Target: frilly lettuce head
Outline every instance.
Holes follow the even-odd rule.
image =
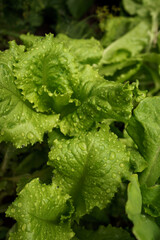
[[[73,96],[72,98],[74,88],[78,83],[78,73],[77,69],[76,64],[73,57],[65,47],[63,43],[56,43],[54,40],[52,35],[48,35],[48,36],[37,43],[34,47],[27,51],[22,54],[19,60],[15,65],[15,69],[16,83],[17,87],[22,90],[22,93],[27,100],[31,103],[33,103],[33,107],[40,112],[47,112],[51,111],[57,112],[61,112],[65,106],[74,101]]]
[[[35,37],[31,35],[25,35],[21,36],[26,46],[15,44],[17,43],[11,41],[9,50],[0,53],[0,77],[1,99],[0,103],[1,107],[0,123],[1,129],[0,141],[9,141],[14,143],[18,147],[39,141],[42,141],[45,132],[50,132],[55,127],[59,127],[63,134],[73,136],[77,135],[82,131],[90,130],[96,123],[107,119],[111,119],[124,122],[128,121],[131,115],[133,104],[137,98],[137,85],[122,84],[105,80],[92,65],[96,64],[102,53],[102,48],[96,39],[79,40],[71,39],[63,35],[60,35],[54,38],[51,33],[45,37]],[[76,50],[77,43],[80,47]],[[92,50],[93,44],[96,51]]]

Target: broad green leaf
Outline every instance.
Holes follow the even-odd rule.
[[[110,202],[117,190],[123,178],[127,178],[129,175],[129,154],[126,150],[125,145],[118,141],[116,135],[110,133],[108,127],[103,126],[98,132],[96,129],[86,134],[82,134],[78,137],[67,140],[55,140],[49,156],[49,164],[55,168],[54,173],[54,182],[64,189],[62,190],[72,196],[76,211],[76,216],[79,217],[91,211],[96,206],[102,209]]]
[[[43,112],[60,112],[64,107],[70,103],[74,102],[74,99],[71,98],[73,91],[74,86],[77,86],[78,82],[77,71],[76,64],[73,57],[65,47],[62,43],[56,41],[51,34],[45,37],[30,49],[22,54],[17,64],[15,64],[15,68],[14,72],[16,77],[16,82],[17,88],[22,90],[22,93],[27,100],[31,103],[33,103],[33,107],[38,111]]]
[[[157,23],[155,24],[158,24],[158,16],[160,12],[160,2],[156,0],[123,0],[123,4],[124,8],[129,14],[134,15],[138,15],[142,18],[144,19],[145,18],[150,20],[150,17],[152,17],[156,15],[157,20],[156,18]]]
[[[108,64],[112,63],[119,62],[128,58],[136,56],[139,53],[145,48],[147,44],[149,39],[148,32],[150,28],[148,23],[144,21],[142,21],[130,31],[120,38],[115,41],[111,44],[104,50],[102,58],[100,62],[102,64]]]
[[[93,37],[89,39],[74,39],[70,38],[63,34],[58,34],[56,37],[56,39],[64,43],[65,47],[73,54],[77,61],[83,64],[91,64],[98,63],[98,62],[102,56],[102,47],[99,41],[93,38]]]
[[[160,63],[160,56],[159,52],[155,53],[157,52],[148,52],[150,53],[145,53],[140,56],[143,60],[145,62],[147,62],[157,64],[159,65]]]
[[[141,62],[138,58],[130,58],[124,61],[118,62],[117,62],[100,66],[99,69],[99,73],[104,76],[108,79],[115,79],[115,81],[122,82],[123,82],[129,79],[129,81],[131,77],[137,73],[140,68],[142,63]]]
[[[143,0],[142,3],[143,1],[143,6],[144,6],[150,10],[151,11],[153,11],[160,12],[160,2],[155,0]]]
[[[0,101],[0,141],[12,142],[19,149],[22,145],[25,146],[30,143],[32,144],[38,141],[42,141],[44,133],[52,130],[52,128],[56,126],[58,121],[58,115],[53,114],[51,115],[47,115],[35,112],[28,103],[24,101],[16,87],[14,83],[14,79],[11,71],[6,65],[1,63],[0,66],[0,88],[1,92]]]
[[[126,211],[130,220],[132,221],[134,225],[133,230],[134,235],[136,236],[137,240],[159,240],[160,238],[160,229],[156,224],[153,219],[141,214],[142,206],[142,197],[140,189],[137,175],[132,175],[131,180],[131,181],[128,186],[128,200],[126,206]]]
[[[141,66],[141,63],[136,63],[136,64],[128,68],[129,67],[127,67],[123,69],[122,68],[122,73],[121,71],[116,73],[116,76],[113,76],[116,78],[117,82],[122,82],[122,83],[128,80],[132,79],[132,78],[139,70]]]
[[[28,101],[33,104],[33,107],[39,112],[45,112],[49,114],[53,112],[60,113],[61,122],[60,123],[60,128],[63,134],[75,135],[84,130],[90,129],[95,123],[104,119],[114,119],[125,122],[129,120],[133,106],[134,90],[135,86],[126,84],[124,85],[107,81],[100,76],[97,71],[87,64],[83,66],[77,62],[76,58],[89,62],[95,61],[95,52],[91,51],[88,58],[85,58],[84,54],[84,45],[85,41],[92,42],[99,47],[96,40],[92,39],[83,41],[82,47],[83,51],[78,52],[74,49],[78,40],[70,40],[66,37],[67,40],[55,38],[51,35],[48,35],[27,51],[22,54],[15,66],[14,72],[16,77],[16,85],[18,89],[22,90],[21,92]],[[75,52],[75,59],[73,56],[74,51]],[[70,46],[74,45],[73,49]],[[73,50],[71,52],[69,48]]]
[[[142,0],[138,1],[132,0],[123,0],[123,5],[126,11],[131,15],[136,15],[138,10],[142,8]]]
[[[133,68],[134,66],[137,62],[137,61],[130,59],[126,60],[128,61],[123,61],[119,63],[119,61],[117,64],[117,62],[109,64],[104,65],[99,68],[100,75],[101,74],[105,76],[113,76],[116,72],[117,71],[118,71],[127,67],[129,67]]]
[[[160,185],[156,185],[151,187],[143,186],[141,188],[142,193],[144,208],[146,213],[154,217],[156,217],[160,216]]]
[[[160,62],[160,54],[151,52],[153,53],[146,53],[142,55],[144,69],[143,67],[142,72],[142,76],[145,76],[145,80],[147,84],[147,76],[149,79],[149,85],[151,85],[151,80],[152,82],[152,86],[154,83],[154,87],[152,90],[151,86],[148,87],[150,87],[149,91],[148,96],[151,96],[157,93],[160,89],[160,80],[159,82],[160,74],[159,70]],[[140,77],[140,74],[139,75]]]
[[[95,123],[103,120],[104,119],[114,119],[118,121],[126,122],[129,120],[133,106],[134,93],[135,85],[124,84],[107,81],[100,77],[98,73],[91,68],[90,66],[86,66],[82,72],[80,83],[77,93],[77,97],[81,103],[81,104],[70,113],[63,118],[59,125],[61,130],[64,135],[68,134],[72,136],[79,134],[83,130],[87,130],[91,128]]]
[[[70,214],[70,211],[72,211],[72,208],[68,201],[70,197],[62,194],[60,189],[54,184],[50,185],[40,184],[38,179],[35,179],[28,183],[25,187],[19,194],[18,198],[14,201],[7,211],[7,216],[13,217],[17,221],[16,226],[14,231],[10,233],[10,240],[18,240],[22,239],[29,240],[49,240],[53,239],[58,240],[68,240],[72,238],[74,234],[70,228],[70,224],[62,221],[64,215]]]
[[[137,145],[139,151],[146,161],[147,161],[148,167],[141,173],[140,178],[140,183],[142,184],[146,183],[148,185],[146,186],[151,186],[155,184],[160,175],[160,116],[160,107],[159,109],[160,103],[160,97],[154,97],[150,98],[147,98],[140,102],[138,106],[134,111],[133,115],[129,122],[127,129],[127,130],[129,134]]]
[[[129,217],[130,218],[135,215],[141,214],[142,202],[142,198],[140,188],[139,189],[138,176],[135,174],[131,176],[131,183],[129,183],[128,188],[128,201],[126,207],[126,211]]]
[[[147,90],[147,96],[151,96],[156,94],[159,91],[160,87],[159,77],[158,68],[158,58],[156,62],[153,62],[157,59],[153,56],[144,54],[142,56],[142,60],[141,65],[136,74],[135,72],[134,75],[128,80],[132,82],[137,80],[138,78],[140,90],[141,89],[144,90]],[[119,74],[118,76],[119,70],[114,76],[115,78],[119,78]],[[147,59],[147,55],[148,57],[148,61],[146,61]],[[144,60],[143,58],[144,56]],[[122,73],[123,75],[123,72]]]
[[[106,226],[108,227],[100,226],[98,230],[95,231],[91,230],[87,230],[82,228],[78,228],[75,230],[76,236],[77,236],[79,240],[113,240],[131,240],[133,239],[128,232],[121,228],[112,227],[111,225]]]
[[[100,27],[101,29],[104,33],[104,35],[101,40],[102,45],[106,48],[107,47],[113,42],[117,40],[117,39],[121,37],[128,32],[138,24],[140,20],[139,19],[134,17],[135,18],[122,16],[115,17],[117,16],[110,18],[106,18],[106,20],[100,22]],[[118,29],[117,27],[118,25]]]
[[[139,152],[136,148],[133,148],[129,147],[128,150],[130,153],[130,158],[131,164],[134,170],[134,172],[141,172],[147,167],[147,163]]]
[[[74,55],[75,58],[76,56],[76,61],[85,64],[89,64],[98,63],[98,62],[102,56],[102,53],[103,49],[99,41],[92,37],[93,38],[87,39],[75,39],[71,38],[66,35],[61,33],[62,34],[58,34],[54,39],[54,44],[56,44],[59,42],[63,43],[65,48]],[[29,34],[22,34],[20,37],[24,44],[28,49],[32,47],[37,47],[35,46],[40,43],[37,42],[44,42],[44,37],[37,36],[27,33]]]

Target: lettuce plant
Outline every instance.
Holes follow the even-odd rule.
[[[72,39],[61,33],[55,37],[51,34],[41,37],[30,35],[21,35],[24,45],[17,45],[14,41],[10,43],[10,49],[0,53],[0,141],[7,144],[15,155],[19,156],[21,160],[15,171],[16,174],[26,167],[30,171],[36,166],[46,165],[43,172],[45,178],[38,174],[33,175],[31,179],[20,180],[17,190],[17,197],[6,211],[6,216],[13,218],[17,221],[9,232],[9,240],[25,240],[71,240],[109,239],[116,240],[121,239],[160,240],[160,206],[159,202],[160,192],[159,178],[160,174],[159,137],[160,125],[159,114],[160,96],[147,97],[140,84],[141,90],[133,77],[147,61],[152,69],[152,62],[158,59],[159,53],[144,53],[147,45],[150,41],[148,34],[150,27],[149,22],[141,21],[128,33],[104,49],[99,41],[93,38],[84,40]],[[123,76],[116,78],[118,70],[123,70]],[[107,76],[114,76],[115,79],[106,80]],[[134,65],[134,70],[128,73],[129,68]],[[135,40],[127,45],[131,38]],[[155,57],[153,59],[149,58],[149,54]]]

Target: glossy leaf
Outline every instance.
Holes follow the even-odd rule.
[[[55,42],[52,35],[48,35],[40,41],[37,42],[37,45],[22,54],[17,64],[15,64],[15,70],[16,82],[17,88],[22,90],[22,93],[27,100],[31,103],[33,103],[33,107],[38,111],[43,112],[60,112],[65,106],[74,101],[71,97],[73,92],[73,88],[78,84],[77,71],[76,64],[73,57],[67,50],[62,43]]]
[[[68,240],[72,238],[74,234],[70,228],[69,223],[62,221],[63,215],[68,213],[68,217],[70,211],[72,211],[71,205],[66,204],[70,197],[62,194],[60,188],[59,190],[55,184],[50,185],[40,184],[38,179],[34,179],[24,187],[24,189],[20,192],[18,197],[8,209],[7,212],[7,216],[13,217],[17,222],[14,231],[10,233],[10,240],[18,240],[22,239],[31,240],[49,240],[53,239],[58,240],[62,239],[63,240]]]
[[[142,7],[141,1],[138,2],[134,0],[123,0],[123,5],[125,9],[130,15],[134,15],[138,13],[136,12],[139,11]]]
[[[56,126],[59,118],[57,114],[48,115],[37,113],[33,110],[31,106],[26,102],[25,102],[20,93],[16,88],[12,74],[11,70],[5,64],[1,63],[0,66],[0,88],[1,92],[0,101],[0,141],[12,142],[15,146],[19,148],[28,144],[32,144],[38,141],[42,141],[44,133],[52,130],[52,128]]]
[[[106,64],[120,62],[128,58],[135,56],[143,50],[147,44],[149,39],[148,34],[149,28],[150,30],[148,23],[144,21],[142,21],[130,31],[128,32],[123,36],[115,41],[111,44],[104,50],[102,58],[100,63],[102,64]]]
[[[134,170],[134,172],[141,172],[147,167],[147,163],[139,152],[136,148],[133,148],[129,147],[128,150],[130,153],[130,158],[131,164]]]
[[[160,238],[160,229],[156,224],[153,219],[141,214],[142,208],[142,197],[139,184],[137,175],[132,175],[131,180],[131,181],[128,186],[128,200],[126,206],[126,211],[130,220],[132,221],[134,225],[133,230],[134,235],[136,236],[137,240],[159,240]]]
[[[160,216],[160,200],[159,202],[160,196],[160,185],[156,185],[151,187],[142,186],[141,188],[143,200],[144,208],[146,213],[154,217],[156,217]]]
[[[90,129],[95,123],[103,120],[104,119],[114,119],[118,121],[126,122],[129,120],[133,106],[134,92],[135,86],[133,85],[124,84],[107,81],[100,77],[98,73],[91,68],[90,66],[86,66],[83,71],[81,76],[80,83],[77,93],[77,97],[81,103],[74,111],[65,116],[60,123],[60,128],[63,134],[68,134],[72,136],[77,135],[82,131]]]
[[[140,177],[140,183],[144,184],[146,182],[147,186],[151,186],[155,184],[155,183],[158,179],[160,175],[160,146],[159,148],[160,140],[160,107],[159,109],[160,101],[160,97],[153,97],[151,98],[147,98],[142,101],[134,111],[134,113],[128,124],[127,130],[129,134],[137,145],[139,151],[146,161],[148,165],[148,166],[142,173]]]
[[[100,27],[104,33],[104,34],[101,40],[102,45],[106,48],[107,47],[113,42],[115,41],[124,35],[132,29],[139,23],[139,19],[138,18],[134,18],[130,17],[130,18],[123,16],[113,16],[115,17],[108,18],[104,21],[100,22]],[[117,27],[118,25],[118,29]]]
[[[110,133],[108,127],[102,127],[99,131],[95,130],[86,134],[82,134],[78,137],[67,140],[55,140],[53,143],[53,147],[49,155],[49,164],[55,168],[54,173],[54,182],[64,189],[62,190],[72,196],[76,211],[76,216],[79,217],[91,211],[96,206],[102,209],[110,202],[117,190],[123,178],[128,178],[129,174],[129,154],[122,143],[118,141],[116,135]]]
[[[28,101],[33,104],[33,107],[39,112],[44,112],[48,114],[55,112],[61,114],[61,121],[59,125],[63,134],[67,134],[73,136],[84,130],[90,129],[95,123],[104,119],[113,119],[125,122],[129,120],[133,106],[134,96],[134,85],[123,84],[107,81],[100,76],[97,71],[87,64],[86,63],[94,63],[94,61],[98,61],[101,51],[96,50],[101,48],[97,41],[93,39],[85,40],[72,40],[60,34],[58,38],[53,38],[53,35],[49,35],[44,38],[39,40],[28,37],[29,41],[35,41],[33,47],[22,54],[17,63],[14,64],[15,68],[14,71],[16,78],[16,84],[17,88],[22,90],[21,92]],[[86,43],[89,43],[87,58],[85,55]],[[77,62],[77,58],[81,62],[87,65],[83,66]],[[77,46],[77,42],[79,45],[79,51],[74,50]],[[92,47],[95,51],[90,48]]]
[[[70,38],[63,34],[58,34],[56,37],[56,39],[64,43],[65,47],[73,54],[77,61],[83,64],[91,64],[91,65],[95,63],[96,64],[101,59],[102,55],[103,49],[99,41],[92,37],[93,38],[87,39],[74,39]]]

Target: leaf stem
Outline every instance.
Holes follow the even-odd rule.
[[[153,47],[155,47],[157,43],[158,31],[158,11],[154,12],[151,12],[152,22],[152,26],[150,34],[150,41],[148,47],[147,52],[151,52],[150,51],[153,45]]]

